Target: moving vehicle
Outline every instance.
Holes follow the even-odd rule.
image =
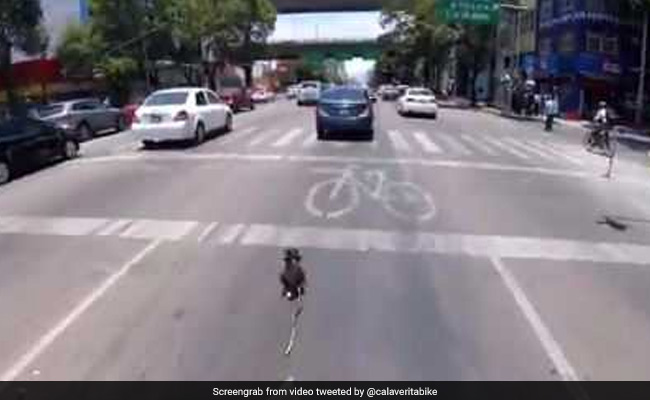
[[[107,105],[95,98],[87,98],[45,105],[40,107],[36,111],[36,115],[43,120],[54,123],[60,127],[74,134],[78,140],[87,140],[92,138],[99,132],[111,129],[119,132],[124,130],[127,126],[125,118],[121,110]]]
[[[132,127],[146,148],[156,143],[171,141],[191,140],[197,145],[203,142],[206,138],[207,134],[218,130],[231,131],[233,126],[233,113],[230,107],[213,91],[202,88],[177,88],[157,91],[150,95],[136,112],[134,123]]]
[[[399,92],[396,87],[395,87],[391,85],[386,85],[382,87],[381,92],[381,97],[383,101],[392,101],[396,100],[399,96]]]
[[[323,93],[317,107],[316,116],[317,134],[318,140],[327,140],[335,133],[353,134],[357,135],[361,134],[364,139],[373,140],[373,125],[374,117],[372,103],[364,89],[351,87],[337,87],[324,92]]]
[[[300,84],[300,86],[297,97],[297,103],[299,106],[318,103],[320,97],[321,89],[321,83],[317,81],[305,81]]]
[[[298,95],[299,87],[298,85],[292,85],[287,88],[287,98],[290,99],[295,99],[297,96]]]
[[[64,129],[52,123],[29,117],[11,117],[5,120],[0,120],[0,185],[8,182],[17,173],[29,167],[43,164],[56,159],[72,159],[78,155],[79,145],[77,139]]]
[[[252,93],[251,97],[253,102],[256,103],[265,103],[273,101],[275,98],[275,94],[272,92],[268,90],[264,89],[257,89]]]
[[[398,101],[397,110],[400,115],[422,115],[429,116],[435,119],[438,113],[438,107],[435,96],[432,91],[426,88],[408,88],[405,93]]]
[[[251,92],[246,86],[244,79],[236,74],[228,75],[221,78],[220,81],[219,95],[224,101],[231,108],[233,112],[238,112],[244,109],[253,110],[255,105],[251,97]]]

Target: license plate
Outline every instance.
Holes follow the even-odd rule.
[[[351,115],[351,111],[346,109],[342,109],[341,111],[340,109],[340,115],[347,116]]]
[[[158,115],[151,115],[150,117],[150,121],[153,123],[160,123],[162,121],[162,117]]]

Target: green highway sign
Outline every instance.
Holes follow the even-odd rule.
[[[475,24],[476,25],[493,25],[498,22],[499,14],[499,2],[496,0],[440,0],[437,12],[439,18],[445,23]]]

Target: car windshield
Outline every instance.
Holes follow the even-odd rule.
[[[413,96],[433,96],[433,92],[427,89],[412,89],[408,91],[407,94]]]
[[[148,98],[144,104],[146,106],[159,106],[178,105],[182,105],[186,103],[189,93],[187,92],[169,92],[165,93],[161,93],[155,94]]]
[[[50,105],[42,106],[37,109],[37,115],[41,118],[45,118],[62,113],[64,110],[64,104],[52,104]]]
[[[364,91],[360,89],[346,88],[336,88],[325,91],[322,95],[321,100],[326,102],[331,101],[335,102],[338,101],[347,101],[362,102],[366,101],[366,99]]]

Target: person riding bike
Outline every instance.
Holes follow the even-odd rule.
[[[609,136],[610,124],[611,120],[606,101],[600,101],[595,115],[593,120],[596,125],[596,127],[592,133],[598,140],[602,148],[606,145],[609,145]]]
[[[302,256],[297,248],[291,248],[284,251],[284,268],[280,275],[280,280],[283,288],[282,293],[283,297],[291,301],[299,299],[304,295],[307,282],[305,273],[301,265]]]

